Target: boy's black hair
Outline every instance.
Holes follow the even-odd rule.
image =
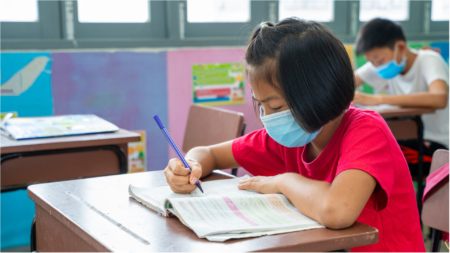
[[[283,20],[276,24],[268,22],[255,28],[245,54],[247,65],[247,70],[251,69],[252,74],[249,80],[256,83],[262,80],[279,90],[285,99],[297,123],[306,131],[311,133],[317,131],[327,123],[335,119],[347,109],[353,99],[355,90],[354,75],[350,59],[342,42],[327,28],[321,23],[293,18]]]
[[[355,41],[356,49],[356,54],[360,55],[365,53],[376,47],[389,47],[390,49],[394,49],[395,43],[398,41],[407,41],[402,28],[399,24],[387,19],[376,18],[364,24],[359,31]]]

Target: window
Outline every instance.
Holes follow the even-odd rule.
[[[449,0],[432,0],[431,9],[431,20],[434,21],[449,21]]]
[[[290,17],[296,17],[301,18],[307,20],[311,20],[323,22],[330,22],[334,20],[334,0],[279,0],[279,20],[281,20]]]
[[[409,0],[360,0],[360,13],[359,17],[360,21],[364,22],[376,18],[384,18],[389,19],[395,21],[404,21],[409,19]]]
[[[81,23],[144,23],[150,21],[150,11],[149,0],[135,0],[131,1],[123,0],[77,0],[78,8],[78,21]]]
[[[220,22],[250,22],[250,0],[187,0],[187,18],[188,22],[193,23]]]
[[[38,22],[38,5],[37,0],[0,0],[0,21],[5,22]]]

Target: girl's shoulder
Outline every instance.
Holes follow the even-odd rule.
[[[369,110],[364,110],[357,108],[349,108],[341,124],[342,126],[341,133],[342,139],[342,143],[351,140],[356,140],[367,144],[369,142],[380,142],[384,140],[387,144],[392,144],[395,140],[386,122],[379,113]]]
[[[345,116],[343,121],[345,120],[346,122],[342,122],[348,126],[355,127],[368,124],[370,125],[377,126],[388,127],[385,120],[383,119],[379,113],[371,110],[366,110],[358,108],[352,107],[350,108],[349,108]]]

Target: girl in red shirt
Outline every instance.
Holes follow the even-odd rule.
[[[260,108],[260,116],[265,128],[228,142],[206,147],[196,147],[185,155],[192,169],[191,175],[179,159],[171,159],[164,172],[173,191],[180,193],[190,192],[196,188],[195,182],[202,177],[209,175],[213,169],[244,168],[255,176],[240,183],[239,189],[252,189],[264,193],[283,193],[303,213],[331,229],[341,229],[351,226],[356,220],[379,229],[379,243],[351,249],[354,251],[425,251],[414,190],[408,166],[396,141],[384,120],[376,112],[360,110],[350,106],[355,91],[354,74],[348,55],[341,41],[321,23],[296,19],[286,19],[276,24],[264,23],[254,30],[246,52],[246,72],[252,88],[254,100]]]

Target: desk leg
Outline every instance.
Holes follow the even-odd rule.
[[[36,242],[36,216],[35,216],[32,221],[31,229],[30,244],[31,252],[33,252],[37,251]]]
[[[418,128],[418,144],[419,142],[418,152],[417,181],[418,185],[417,202],[418,207],[419,211],[419,217],[421,217],[422,209],[423,184],[423,152],[424,154],[423,145],[423,123],[421,119],[421,116],[415,116],[414,119],[416,121]]]
[[[432,232],[431,230],[432,235],[431,242],[431,247],[430,251],[433,252],[439,252],[440,250],[440,246],[442,238],[442,232],[436,229],[431,228]]]

